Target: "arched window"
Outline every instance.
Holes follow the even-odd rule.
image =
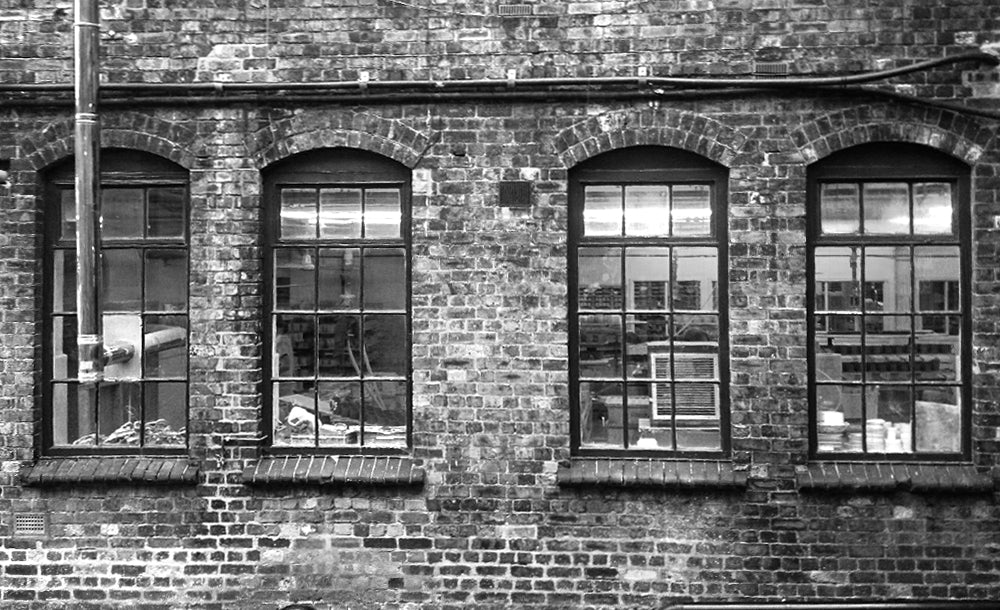
[[[573,448],[584,455],[635,450],[651,454],[718,455],[729,450],[727,367],[726,212],[727,174],[725,168],[694,154],[671,148],[644,146],[605,153],[572,168],[569,178],[569,256],[572,431]]]
[[[189,254],[188,235],[188,171],[163,158],[133,150],[109,149],[101,152],[101,222],[99,302],[106,362],[100,384],[80,384],[78,377],[76,296],[74,170],[72,158],[60,163],[45,174],[44,284],[43,439],[46,453],[115,453],[182,450],[187,445],[188,405]]]
[[[809,167],[808,298],[812,454],[818,457],[878,459],[969,456],[970,270],[969,168],[951,157],[925,147],[909,144],[876,143],[857,146],[837,153]]]
[[[265,243],[268,350],[266,389],[268,432],[272,448],[317,449],[358,452],[385,452],[408,447],[410,412],[410,244],[409,231],[410,171],[404,165],[373,153],[340,148],[301,153],[265,170]]]

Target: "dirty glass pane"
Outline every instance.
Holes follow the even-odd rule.
[[[638,185],[625,187],[625,236],[664,236],[669,235],[670,226],[670,196],[669,187],[662,185]]]
[[[881,183],[864,183],[863,191],[864,203],[864,233],[869,234],[910,234],[909,188],[906,183],[889,182]]]
[[[101,191],[101,235],[103,239],[143,238],[145,222],[144,215],[144,191],[140,188],[106,188]]]
[[[355,188],[325,188],[320,190],[320,237],[330,239],[360,238],[362,221],[362,190]]]
[[[145,446],[170,447],[182,446],[186,443],[187,409],[187,384],[182,382],[146,382],[145,387]]]
[[[652,417],[652,405],[653,383],[638,383],[630,382],[627,386],[627,395],[626,408],[628,416],[629,426],[628,442],[629,448],[641,450],[659,450],[672,449],[673,441],[669,427],[664,427]]]
[[[188,294],[187,251],[182,249],[156,249],[146,251],[145,272],[145,298],[147,310],[174,311],[186,310]]]
[[[621,236],[623,223],[622,190],[619,186],[607,185],[609,186],[589,186],[584,189],[584,236]]]
[[[100,440],[99,444],[109,446],[139,446],[141,431],[142,387],[140,382],[112,382],[104,383],[99,386],[99,412],[98,417]]]
[[[651,359],[657,351],[669,350],[670,315],[627,315],[626,320],[626,356],[627,360],[626,373],[631,378],[648,378],[652,377],[651,364]]]
[[[821,184],[820,204],[821,224],[821,234],[856,234],[860,232],[860,202],[857,184],[843,183]]]
[[[951,187],[950,183],[918,183],[913,185],[914,210],[913,227],[915,234],[953,234],[955,229],[954,222],[954,213]]]
[[[315,385],[313,381],[277,382],[272,387],[272,425],[273,437],[272,441],[275,446],[315,446],[317,427]]]
[[[77,344],[77,320],[75,316],[53,316],[52,321],[52,352],[51,371],[52,379],[59,380],[76,378],[78,371]]]
[[[952,386],[929,387],[917,386],[915,404],[916,450],[920,452],[941,453],[956,453],[961,451],[961,438],[962,420],[960,388]]]
[[[186,316],[146,316],[143,340],[145,377],[171,378],[186,377],[187,371],[188,351],[187,347],[188,323]]]
[[[880,246],[878,247],[865,247],[864,252],[864,288],[863,311],[868,312],[912,312],[912,288],[910,250],[910,246]]]
[[[370,248],[365,251],[364,258],[364,308],[368,310],[379,309],[383,310],[390,309],[400,310],[405,308],[406,302],[406,278],[405,253],[404,249]]]
[[[578,262],[578,306],[579,310],[598,309],[620,310],[622,306],[621,248],[579,248]]]
[[[274,250],[274,300],[275,309],[312,311],[315,307],[315,259],[316,251],[312,248],[279,248]]]
[[[105,310],[122,311],[137,311],[141,309],[142,273],[142,265],[141,250],[135,249],[104,249],[102,255],[102,279]]]
[[[868,453],[912,453],[913,392],[911,387],[907,386],[885,384],[870,387],[866,391],[867,400],[866,407],[867,417],[864,428]]]
[[[718,256],[717,249],[713,247],[677,247],[673,249],[674,275],[672,289],[672,309],[677,310],[692,310],[715,311],[719,307],[716,293],[718,274]]]
[[[624,400],[622,384],[615,383],[581,382],[579,390],[580,428],[581,445],[586,447],[605,446],[624,448],[623,412]]]
[[[361,357],[365,376],[404,376],[407,372],[406,318],[402,315],[386,315],[368,315],[364,317],[364,339]]]
[[[52,422],[53,442],[55,446],[92,446],[97,444],[96,433],[96,420],[97,388],[91,384],[86,386],[74,384],[57,383],[52,385]]]
[[[71,189],[65,189],[60,191],[60,217],[59,236],[60,240],[73,243],[76,241],[76,215],[75,190]]]
[[[281,191],[280,216],[280,238],[291,239],[299,238],[310,239],[317,237],[317,213],[316,190],[308,188],[286,188]]]
[[[378,381],[364,384],[364,405],[365,411],[364,444],[368,446],[393,447],[404,447],[406,443],[407,396],[406,383],[401,381]]]
[[[578,342],[580,377],[620,377],[622,369],[621,315],[580,315],[579,320],[579,338]]]
[[[319,446],[333,446],[358,445],[360,441],[360,425],[363,407],[360,382],[322,382],[318,384]]]
[[[318,309],[325,310],[335,309],[346,310],[357,310],[360,306],[360,289],[361,277],[360,248],[320,248],[319,253],[319,278],[318,282],[319,298]],[[295,281],[293,278],[290,282],[290,290],[294,290]]]
[[[630,309],[653,310],[665,310],[667,306],[667,297],[670,280],[670,248],[655,248],[637,247],[626,249],[626,285],[631,287],[630,293],[631,299],[627,305]]]
[[[860,263],[862,251],[861,247],[817,247],[814,252],[815,268],[814,278],[815,284],[816,311],[860,311],[862,299],[861,290],[861,268]]]
[[[147,235],[152,238],[182,238],[185,234],[185,210],[186,190],[182,187],[159,187],[148,190]]]
[[[319,377],[359,377],[368,365],[360,334],[360,317],[355,315],[326,315],[318,317],[318,337]]]
[[[312,377],[315,373],[315,320],[312,315],[274,315],[274,332],[272,364],[272,374],[281,377]]]
[[[72,312],[76,310],[76,261],[75,252],[63,249],[53,250],[53,311],[58,312]]]
[[[399,189],[369,189],[365,191],[364,215],[365,237],[370,239],[395,238],[401,237],[401,226],[402,222],[401,199]]]
[[[706,236],[712,234],[711,188],[707,185],[675,185],[672,190],[672,207],[671,212],[672,234],[679,237],[694,236]]]

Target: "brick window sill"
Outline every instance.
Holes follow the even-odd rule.
[[[962,464],[877,463],[833,462],[819,462],[799,467],[795,473],[799,490],[864,491],[883,492],[906,491],[916,492],[987,493],[997,490],[1000,480],[978,471],[972,465]]]
[[[242,473],[243,484],[254,486],[275,485],[305,485],[338,486],[352,485],[367,486],[418,486],[424,483],[425,473],[415,460],[406,456],[306,455],[302,456],[275,456],[263,458],[248,466]]]
[[[22,484],[29,487],[39,487],[87,484],[104,485],[192,485],[197,483],[198,468],[186,457],[123,456],[95,456],[89,457],[45,458],[21,468],[20,476]]]
[[[675,460],[628,458],[590,458],[576,457],[565,463],[561,464],[557,472],[557,482],[560,486],[571,487],[596,486],[630,488],[703,488],[718,489],[747,487],[747,472],[735,470],[730,462],[715,460]]]

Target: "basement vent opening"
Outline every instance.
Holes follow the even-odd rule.
[[[43,536],[47,535],[47,520],[44,514],[38,513],[24,513],[14,515],[14,535],[19,536]]]
[[[531,5],[525,4],[500,4],[498,7],[498,14],[502,16],[530,16],[532,13]]]
[[[788,76],[788,64],[785,62],[756,62],[754,65],[754,73],[755,77],[768,78],[784,77]]]
[[[499,206],[505,208],[526,209],[531,207],[531,181],[502,181],[499,185]]]

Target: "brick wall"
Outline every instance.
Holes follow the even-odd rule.
[[[659,101],[642,98],[411,100],[372,104],[207,101],[110,106],[102,117],[104,145],[153,152],[191,171],[191,460],[199,470],[194,484],[98,482],[26,487],[21,476],[37,458],[40,420],[40,171],[72,153],[72,107],[37,104],[0,92],[0,160],[10,167],[9,184],[0,191],[0,606],[7,608],[278,608],[297,600],[323,608],[656,608],[687,601],[1000,600],[1000,497],[997,492],[854,488],[800,490],[797,477],[808,462],[805,239],[806,164],[872,140],[917,143],[949,154],[972,166],[974,241],[974,364],[973,465],[986,476],[1000,468],[1000,233],[993,224],[1000,211],[996,68],[970,62],[905,75],[876,85],[880,90],[985,110],[979,114],[858,91],[705,92]],[[947,2],[672,1],[532,2],[530,17],[500,18],[495,3],[410,1],[169,3],[132,0],[102,4],[103,70],[108,83],[233,83],[355,80],[489,79],[598,76],[751,76],[755,62],[786,62],[790,78],[886,69],[1000,43],[1000,8],[987,1]],[[567,321],[567,177],[569,168],[599,153],[637,144],[661,144],[695,152],[729,168],[729,266],[732,468],[747,478],[746,487],[629,488],[557,485],[557,471],[570,462]],[[427,473],[422,485],[246,484],[242,473],[260,459],[262,354],[261,169],[296,152],[338,145],[378,152],[413,169],[413,459]],[[72,5],[41,0],[29,3],[0,2],[0,68],[4,83],[71,83]],[[527,214],[497,206],[500,180],[529,180],[534,194]],[[48,536],[18,533],[17,515],[43,515]]]

